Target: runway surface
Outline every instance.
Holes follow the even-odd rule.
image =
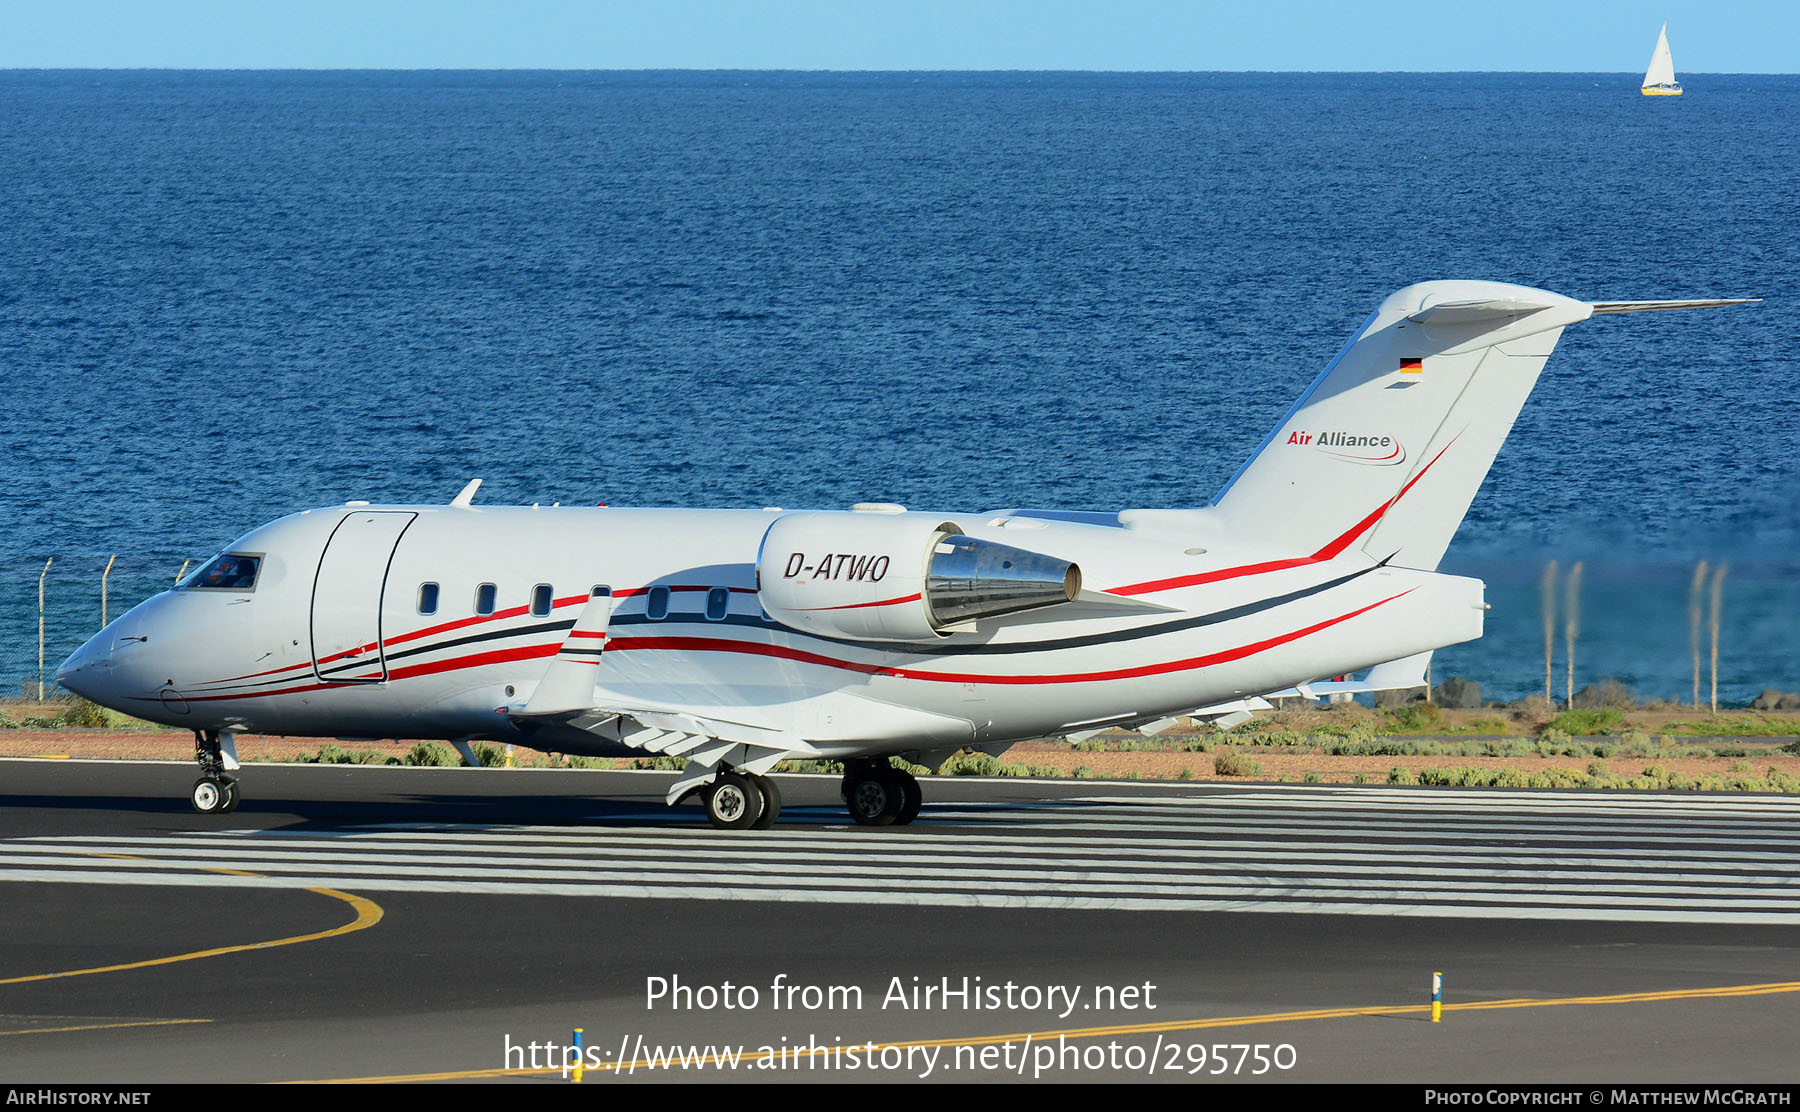
[[[915,827],[871,830],[847,824],[829,777],[782,778],[789,804],[776,830],[732,835],[659,803],[666,774],[250,766],[239,812],[205,818],[186,809],[192,770],[182,765],[0,761],[0,930],[0,1058],[20,1081],[536,1076],[525,1045],[585,1035],[592,1081],[719,1079],[722,1072],[781,1080],[1250,1079],[1258,1058],[1214,1045],[1288,1046],[1263,1080],[1795,1080],[1790,1034],[1800,1002],[1800,800],[1779,797],[959,780],[927,782],[928,809]],[[770,1068],[650,1064],[669,1046],[761,1049]],[[1432,973],[1445,973],[1445,1022],[1425,1016]]]

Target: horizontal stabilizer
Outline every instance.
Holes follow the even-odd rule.
[[[1434,324],[1457,324],[1520,316],[1553,307],[1556,302],[1516,297],[1487,298],[1451,300],[1431,302],[1408,316],[1409,321]]]
[[[1761,302],[1760,298],[1739,299],[1654,300],[1642,301],[1600,302],[1592,303],[1592,310],[1595,315],[1618,313],[1706,308],[1756,303]]]

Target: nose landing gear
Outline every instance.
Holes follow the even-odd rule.
[[[190,798],[195,810],[203,815],[235,812],[239,798],[237,778],[232,774],[239,766],[229,734],[223,735],[218,731],[203,731],[195,730],[195,755],[201,774],[193,787]]]

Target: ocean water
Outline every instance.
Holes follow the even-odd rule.
[[[1453,276],[1521,282],[1592,300],[1764,295],[1752,308],[1607,318],[1569,330],[1444,564],[1490,580],[1489,636],[1439,654],[1436,675],[1467,674],[1501,697],[1542,689],[1538,575],[1547,559],[1587,564],[1576,684],[1615,676],[1649,696],[1689,692],[1687,585],[1695,560],[1729,561],[1720,652],[1721,697],[1743,702],[1765,687],[1800,689],[1800,174],[1800,77],[1692,75],[1682,99],[1639,97],[1634,75],[1453,75],[176,72],[0,72],[0,688],[11,692],[36,674],[37,580],[48,557],[47,655],[52,666],[97,628],[105,563],[115,615],[248,528],[293,509],[348,500],[445,501],[477,475],[483,501],[804,507],[882,500],[929,508],[1188,506],[1207,501],[1382,296],[1412,281]]]

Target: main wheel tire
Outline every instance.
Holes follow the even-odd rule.
[[[895,825],[909,825],[917,818],[922,808],[922,789],[915,776],[905,771],[895,770],[894,775],[900,786],[902,793],[902,804],[894,821]]]
[[[900,782],[891,770],[884,768],[861,773],[847,778],[844,790],[847,808],[853,820],[859,825],[876,826],[891,825],[899,815],[904,801],[904,795]]]
[[[761,790],[749,777],[735,772],[722,772],[705,790],[704,801],[708,819],[715,828],[733,830],[752,828],[765,808]]]
[[[196,811],[203,814],[215,814],[226,810],[227,791],[222,781],[207,777],[202,777],[194,783],[191,795],[191,803]]]
[[[782,804],[780,791],[774,780],[761,776],[750,776],[751,781],[760,791],[763,797],[763,811],[752,825],[752,829],[765,830],[773,827],[779,816]]]
[[[226,798],[224,803],[219,809],[219,813],[233,813],[237,808],[240,796],[238,781],[231,779],[222,780]]]

